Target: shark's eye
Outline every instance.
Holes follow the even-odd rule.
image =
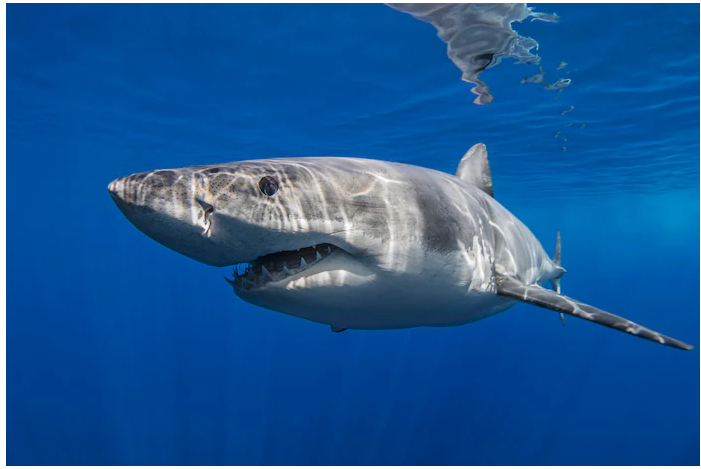
[[[264,176],[259,182],[259,188],[263,194],[269,197],[273,196],[279,189],[279,185],[278,181],[274,178],[270,176]]]

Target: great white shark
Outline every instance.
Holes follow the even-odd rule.
[[[261,307],[329,325],[334,332],[350,329],[391,329],[424,326],[457,326],[485,319],[523,302],[583,319],[665,345],[689,351],[692,346],[561,294],[560,280],[565,271],[560,265],[559,232],[555,257],[551,259],[531,231],[495,199],[486,146],[478,143],[463,156],[455,175],[406,164],[355,158],[314,157],[256,160],[144,172],[116,179],[109,184],[109,193],[127,219],[142,232],[164,246],[204,264],[221,267],[237,265],[230,283],[239,298]],[[541,286],[549,281],[555,290]]]

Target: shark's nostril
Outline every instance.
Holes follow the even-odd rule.
[[[205,202],[199,199],[196,199],[196,200],[202,209],[205,214],[206,215],[210,214],[213,212],[214,208],[211,204]]]
[[[212,205],[205,202],[199,199],[196,199],[202,210],[199,216],[204,218],[203,221],[203,230],[202,234],[208,237],[210,237],[212,233],[211,232],[212,223],[211,222],[211,216],[214,211],[214,207]]]

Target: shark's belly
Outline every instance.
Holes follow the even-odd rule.
[[[427,326],[455,326],[480,320],[501,312],[514,305],[517,301],[495,295],[495,291],[485,284],[484,279],[471,276],[456,282],[455,272],[445,269],[433,275],[422,272],[412,275],[383,275],[377,272],[357,270],[352,274],[348,271],[342,287],[327,280],[314,285],[314,277],[306,277],[302,286],[299,280],[290,283],[286,289],[277,291],[275,295],[247,295],[244,299],[253,304],[269,309],[331,326],[335,329],[391,329]]]
[[[320,315],[317,321],[351,329],[391,329],[430,326],[434,327],[462,325],[484,319],[504,311],[514,305],[516,302],[498,296],[490,292],[428,292],[417,289],[411,292],[407,291],[392,295],[385,294],[381,297],[374,297],[367,291],[367,297],[336,311],[331,322],[328,322],[328,316]]]
[[[391,329],[427,326],[454,326],[477,321],[492,316],[513,306],[517,301],[502,297],[490,292],[472,292],[466,293],[395,289],[387,288],[381,291],[374,288],[362,288],[355,291],[355,295],[340,299],[336,294],[331,302],[326,302],[321,294],[316,297],[313,303],[307,301],[303,308],[290,308],[289,303],[267,304],[261,306],[305,319],[329,325],[339,329]]]

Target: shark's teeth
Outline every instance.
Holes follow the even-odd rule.
[[[324,259],[339,248],[326,243],[322,243],[312,246],[299,248],[295,250],[277,252],[260,257],[246,264],[237,265],[233,267],[233,280],[227,280],[236,290],[247,290],[264,286],[269,283],[278,282],[298,274],[309,267],[313,266]]]

